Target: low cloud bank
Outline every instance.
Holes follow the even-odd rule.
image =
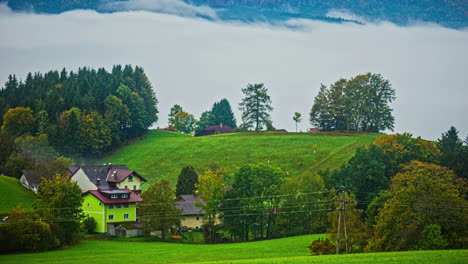
[[[0,83],[4,84],[9,74],[13,73],[24,79],[28,72],[44,72],[65,67],[71,71],[83,66],[111,68],[115,64],[129,64],[143,66],[153,85],[159,102],[160,120],[157,126],[166,126],[169,109],[173,104],[181,104],[185,110],[198,116],[204,111],[209,110],[214,102],[226,97],[230,101],[240,124],[240,113],[236,108],[242,97],[241,89],[249,83],[263,82],[269,89],[274,109],[272,116],[275,127],[294,131],[293,112],[301,112],[304,118],[298,129],[305,131],[309,127],[308,114],[321,83],[328,85],[342,77],[346,79],[365,72],[380,73],[392,83],[397,92],[397,99],[393,106],[396,119],[395,132],[409,132],[427,139],[436,139],[453,124],[458,128],[462,137],[466,137],[468,130],[467,114],[468,82],[468,32],[448,29],[432,25],[417,25],[409,27],[400,27],[389,23],[358,25],[352,23],[332,24],[317,21],[295,20],[284,26],[218,22],[140,11],[100,14],[93,11],[74,11],[56,15],[25,14],[13,13],[0,6]],[[297,26],[294,31],[287,28],[292,24]]]
[[[181,0],[128,0],[126,1],[113,1],[105,2],[99,7],[106,11],[150,11],[160,13],[170,14],[177,15],[185,17],[195,17],[200,16],[214,19],[218,17],[215,9],[207,6],[197,6],[188,4]]]

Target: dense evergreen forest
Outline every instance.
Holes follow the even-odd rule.
[[[0,111],[2,130],[15,138],[27,135],[47,140],[50,145],[62,155],[87,157],[98,156],[132,139],[140,136],[158,119],[157,100],[149,80],[141,67],[115,65],[110,73],[103,68],[95,69],[84,67],[75,72],[64,69],[60,72],[55,70],[43,74],[39,73],[29,73],[23,81],[14,75],[10,75],[5,85],[0,91]]]
[[[437,23],[444,26],[454,28],[462,28],[468,26],[466,13],[468,5],[466,1],[462,0],[409,1],[405,0],[384,0],[380,1],[368,0],[302,0],[298,1],[280,0],[185,0],[184,2],[195,5],[207,5],[217,10],[219,18],[226,20],[257,21],[261,20],[270,21],[297,18],[317,19],[332,22],[341,22],[345,20],[327,17],[329,10],[346,10],[367,20],[376,21],[386,20],[399,25],[406,25],[414,21],[420,21]],[[108,12],[105,7],[108,3],[117,2],[130,2],[122,0],[103,0],[99,1],[91,0],[71,0],[67,1],[59,0],[0,0],[0,2],[7,2],[8,6],[16,11],[33,10],[40,13],[58,13],[75,9],[92,9],[101,12]]]

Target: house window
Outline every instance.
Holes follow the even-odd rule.
[[[126,204],[123,204],[124,209],[125,208],[129,208],[129,204],[128,203],[124,203]]]
[[[114,215],[109,215],[109,220],[114,220]]]
[[[121,204],[117,204],[116,207],[117,209],[121,209]]]
[[[122,194],[122,198],[128,198],[128,194]]]
[[[197,216],[196,219],[196,221],[199,221],[199,216]]]
[[[117,194],[112,194],[111,197],[111,199],[115,199],[119,197],[118,196]]]
[[[129,176],[128,179],[129,182],[133,181],[133,176]]]
[[[134,184],[133,189],[134,190],[136,190],[136,186]]]
[[[125,189],[128,189],[128,186],[125,186]]]
[[[114,209],[114,205],[112,204],[110,204],[109,207],[109,209]]]
[[[129,219],[129,214],[124,214],[124,219]]]

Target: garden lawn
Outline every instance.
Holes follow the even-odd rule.
[[[314,239],[324,235],[310,235],[256,242],[209,245],[195,245],[174,243],[152,242],[131,242],[86,240],[77,245],[67,249],[38,253],[32,253],[0,256],[0,263],[4,264],[23,263],[45,263],[68,264],[82,263],[105,264],[110,263],[116,264],[177,263],[294,263],[369,263],[373,264],[382,263],[420,264],[427,263],[461,263],[465,263],[468,258],[468,250],[428,251],[361,254],[318,256],[309,256],[309,251],[306,247]]]
[[[137,171],[151,183],[142,186],[144,190],[158,179],[169,179],[174,187],[180,171],[184,166],[191,165],[200,173],[212,167],[222,167],[228,170],[228,175],[232,175],[239,167],[251,162],[265,162],[282,168],[286,174],[290,176],[327,169],[334,169],[339,167],[353,156],[357,147],[363,145],[372,143],[378,135],[374,133],[361,133],[357,134],[343,133],[295,133],[259,132],[224,134],[201,137],[194,137],[174,132],[154,130],[150,130],[145,138],[123,147],[105,158],[98,163],[126,164],[130,169]]]
[[[15,207],[19,204],[22,204],[22,208],[31,209],[34,197],[34,193],[24,187],[20,184],[19,180],[11,177],[4,176],[0,176],[0,216],[6,215],[11,209]]]

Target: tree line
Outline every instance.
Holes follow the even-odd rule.
[[[65,68],[61,71],[50,71],[44,74],[36,73],[29,73],[24,81],[19,79],[14,75],[10,75],[5,85],[0,91],[0,112],[2,129],[15,137],[26,134],[35,135],[46,134],[51,145],[63,154],[99,155],[131,139],[142,135],[149,126],[158,120],[156,104],[157,100],[149,80],[141,67],[115,65],[110,73],[103,68],[96,70],[85,67],[80,69],[76,72],[68,72]]]
[[[22,169],[33,169],[39,160],[51,161],[60,156],[72,157],[76,159],[100,157],[105,153],[137,137],[142,136],[151,125],[158,120],[157,99],[148,78],[141,67],[115,65],[109,73],[103,67],[96,70],[84,67],[75,72],[64,69],[60,72],[56,71],[50,71],[44,74],[36,73],[29,73],[24,81],[19,79],[14,75],[10,75],[5,85],[0,91],[0,122],[1,126],[0,139],[2,146],[7,146],[0,151],[0,171],[8,175],[18,177]]]

